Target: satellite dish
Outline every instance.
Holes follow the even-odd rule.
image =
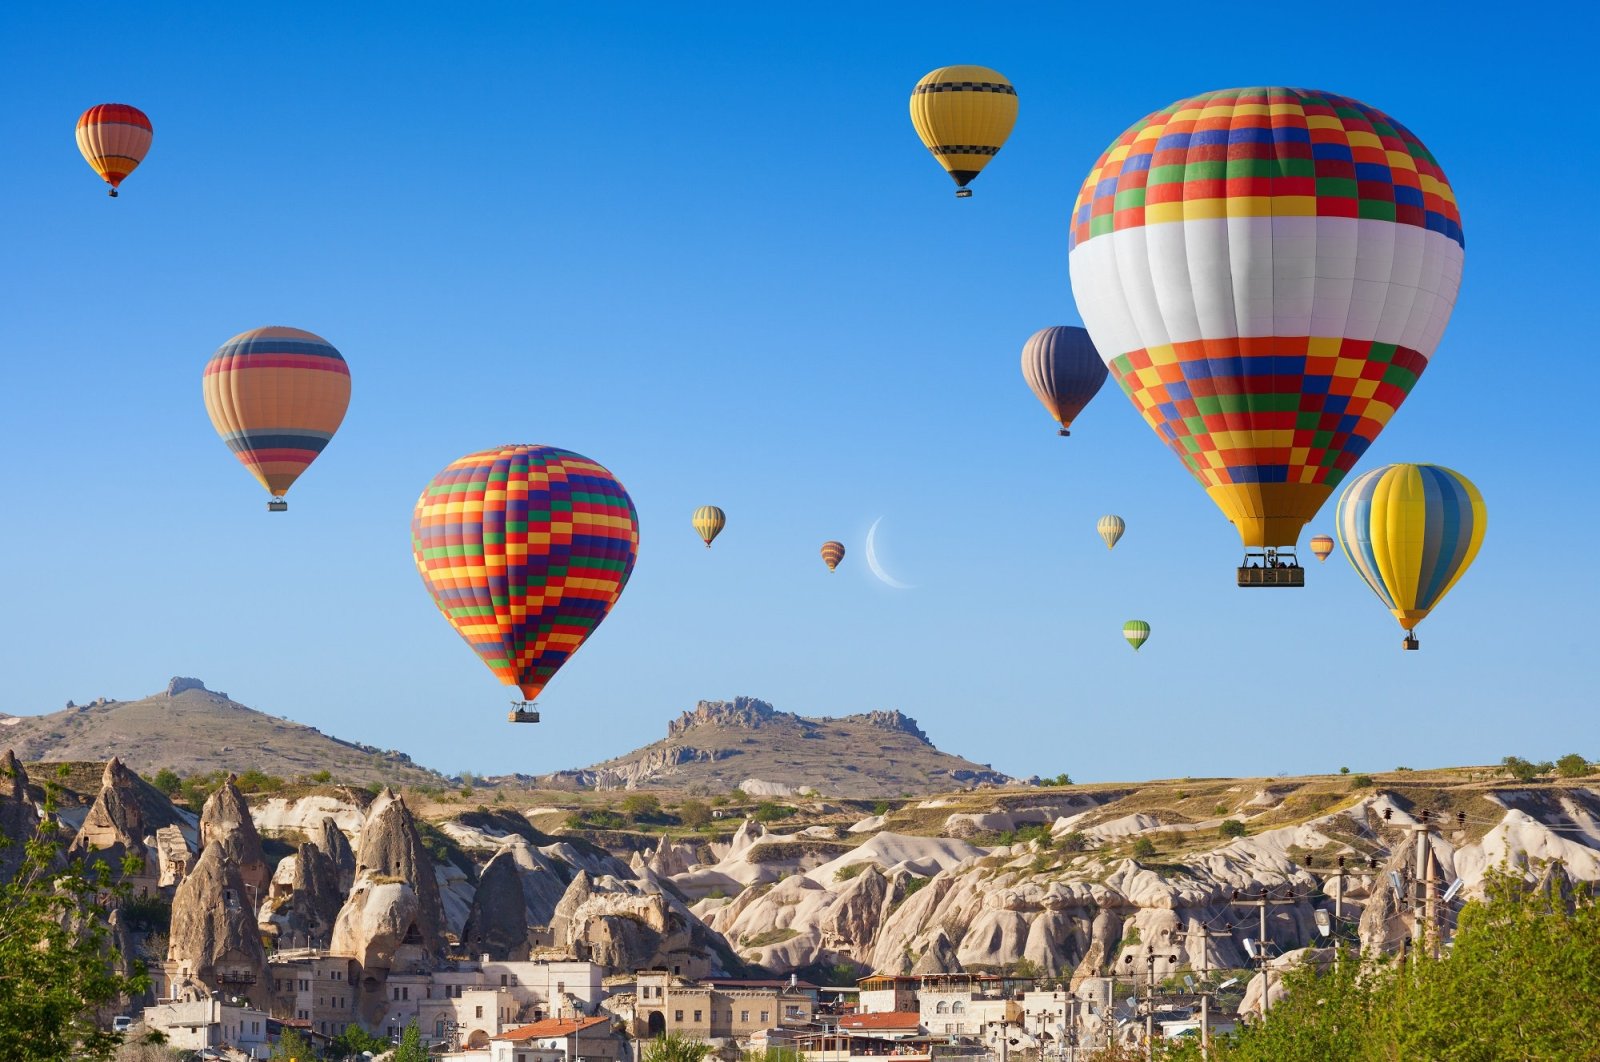
[[[1320,934],[1324,937],[1329,936],[1331,931],[1331,924],[1329,915],[1327,911],[1318,909],[1314,913],[1314,920]]]
[[[1447,903],[1451,902],[1461,889],[1464,883],[1462,879],[1457,877],[1447,889],[1443,896],[1443,902]]]
[[[1230,978],[1219,984],[1217,990],[1221,991],[1237,985],[1239,982],[1239,978]]]
[[[1396,871],[1391,870],[1388,873],[1391,883],[1398,897],[1403,896],[1405,892],[1404,884],[1400,874]]]
[[[1193,977],[1189,975],[1185,975],[1184,982],[1187,990],[1192,992],[1194,990],[1195,984]]]
[[[1253,959],[1258,958],[1256,943],[1253,939],[1248,937],[1243,939],[1243,945],[1249,957]]]

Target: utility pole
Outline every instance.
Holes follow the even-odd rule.
[[[1299,902],[1291,891],[1285,897],[1271,897],[1267,888],[1263,887],[1261,893],[1256,897],[1242,896],[1238,889],[1232,892],[1232,903],[1236,905],[1249,906],[1257,906],[1259,911],[1259,935],[1257,939],[1257,963],[1260,969],[1263,981],[1262,1006],[1262,1016],[1264,1021],[1270,1007],[1270,974],[1267,964],[1269,944],[1267,934],[1267,911],[1269,906],[1292,904]]]

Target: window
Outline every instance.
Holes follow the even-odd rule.
[[[475,1007],[475,1017],[481,1019],[483,1016],[483,1005],[479,1005]]]
[[[760,1021],[764,1023],[769,1022],[770,1011],[764,1010],[760,1012]]]
[[[795,1019],[801,1017],[801,1008],[797,1005],[787,1005],[785,1009],[785,1014],[787,1018]]]
[[[302,991],[309,991],[310,987],[310,983],[309,979],[299,979],[299,989]]]
[[[749,1022],[749,1010],[740,1010],[740,1022]]]
[[[674,1021],[681,1023],[684,1019],[684,1010],[674,1010]]]
[[[257,1021],[252,1023],[252,1033],[259,1034],[261,1030],[261,1026],[259,1021]]]
[[[506,987],[508,982],[508,978],[506,974],[502,973],[500,976],[500,987]]]
[[[694,1021],[698,1023],[702,1021],[702,1010],[694,1010]]]
[[[951,1004],[951,1014],[959,1014],[964,1013],[965,1009],[964,1001],[957,1000]]]
[[[404,986],[406,987],[402,987],[402,999],[409,1000],[409,986]]]
[[[938,1014],[945,1014],[949,1012],[948,1006],[945,1001],[940,1001],[936,1004],[935,1013]]]

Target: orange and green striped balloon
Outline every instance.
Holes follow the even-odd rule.
[[[351,389],[350,371],[341,353],[322,337],[299,329],[274,326],[241,333],[224,343],[206,364],[203,377],[203,397],[212,425],[238,459],[273,496],[268,509],[279,511],[286,507],[282,497],[325,447],[339,427],[348,408]]]
[[[823,544],[820,551],[823,560],[830,572],[834,571],[842,560],[846,551],[844,545],[838,541],[830,540]]]
[[[147,116],[138,108],[124,104],[102,104],[87,109],[77,121],[76,138],[81,153],[90,165],[110,187],[107,195],[117,198],[119,184],[144,160],[153,139],[153,128]]]
[[[444,617],[503,683],[517,687],[530,702],[597,627],[618,599],[634,568],[639,538],[636,508],[622,485],[600,464],[570,451],[539,445],[508,445],[469,454],[451,463],[430,481],[415,505],[411,527],[414,559],[426,587]]]

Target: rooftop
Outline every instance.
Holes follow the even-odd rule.
[[[846,1030],[863,1030],[870,1031],[893,1030],[914,1030],[920,1028],[920,1012],[887,1012],[847,1015],[840,1018],[839,1027]]]
[[[524,1041],[544,1038],[568,1036],[581,1029],[587,1029],[597,1025],[608,1024],[610,1020],[604,1016],[578,1020],[568,1019],[547,1019],[512,1029],[491,1038],[497,1041]]]

